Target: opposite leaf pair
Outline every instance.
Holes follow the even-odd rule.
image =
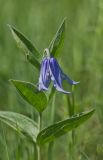
[[[39,133],[38,125],[31,119],[26,116],[25,116],[21,114],[12,112],[4,111],[0,111],[0,120],[5,123],[20,134],[22,134],[27,137],[31,141],[40,145],[42,145],[48,142],[52,141],[57,138],[63,135],[82,124],[83,123],[91,117],[94,112],[94,110],[92,110],[88,112],[82,112],[82,114],[78,114],[73,117],[67,119],[63,121],[58,122],[48,127],[47,127],[40,132]]]
[[[65,80],[72,85],[79,83],[72,80],[67,76],[64,74],[59,65],[56,59],[54,58],[58,55],[63,44],[64,39],[65,27],[65,19],[64,19],[49,46],[45,51],[48,54],[47,57],[43,58],[41,66],[40,63],[41,55],[30,41],[21,33],[15,28],[9,25],[9,26],[14,38],[19,46],[19,47],[23,49],[26,54],[26,56],[29,62],[33,64],[40,72],[39,83],[39,90],[47,90],[49,85],[52,79],[55,88],[59,91],[67,94],[72,92],[70,92],[64,91],[62,87],[62,81]],[[40,69],[41,67],[41,71]]]
[[[48,48],[50,55],[49,57],[45,57],[42,61],[42,66],[40,64],[41,56],[39,53],[29,40],[21,33],[14,28],[14,27],[10,26],[14,38],[21,48],[25,51],[27,59],[31,63],[40,71],[40,65],[41,69],[39,81],[39,90],[43,90],[48,89],[51,79],[54,83],[54,87],[58,90],[63,92],[64,93],[69,93],[62,89],[62,81],[65,80],[67,81],[72,85],[79,83],[72,80],[64,74],[55,58],[60,52],[59,51],[59,50],[62,45],[64,37],[65,27],[65,20],[63,20],[63,22],[60,26],[56,34],[53,39]],[[90,110],[90,111],[78,114],[67,119],[56,123],[40,131],[39,132],[38,125],[38,124],[31,119],[25,116],[18,113],[2,111],[0,113],[0,120],[8,125],[18,132],[21,133],[27,137],[35,143],[41,145],[47,142],[53,141],[56,138],[72,130],[80,125],[90,118],[94,112],[94,110]],[[38,91],[38,87],[28,82],[26,82],[15,80],[11,80],[12,84],[13,83],[17,90],[23,98],[35,108],[39,113],[43,112],[49,102],[48,98],[47,97],[43,91],[42,92]]]

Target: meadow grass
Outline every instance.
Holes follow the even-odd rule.
[[[31,39],[39,50],[43,53],[44,48],[46,48],[56,31],[63,18],[67,16],[66,27],[66,35],[65,44],[60,54],[61,56],[60,63],[64,69],[64,71],[76,80],[81,82],[80,83],[76,90],[75,96],[76,100],[76,112],[83,111],[91,107],[95,107],[96,111],[94,116],[83,126],[77,129],[76,137],[77,141],[76,146],[76,150],[77,160],[101,160],[103,156],[103,135],[102,137],[103,129],[102,125],[103,121],[103,83],[103,53],[102,55],[103,49],[103,18],[103,0],[63,0],[65,1],[59,0],[56,1],[52,0],[49,1],[45,0],[29,0],[31,1],[24,0],[20,1],[14,0],[7,0],[9,1],[0,0],[0,71],[0,110],[8,110],[18,112],[35,118],[37,115],[37,113],[33,111],[32,107],[22,100],[15,90],[7,80],[13,78],[28,81],[35,83],[37,83],[37,76],[39,76],[35,68],[28,64],[21,50],[18,49],[13,40],[8,27],[7,28],[7,23],[17,27],[19,29],[27,36]],[[14,132],[8,127],[3,124],[0,124],[0,160],[34,160],[33,155],[35,154],[33,149],[33,145],[28,141],[24,141],[19,135]],[[59,160],[66,160],[68,156],[68,146],[67,141],[69,141],[68,136],[62,137],[58,139],[54,145],[54,159]],[[58,108],[56,108],[55,121],[57,121],[68,117],[67,104],[65,97],[58,93],[56,97],[57,101],[56,101]],[[49,107],[44,114],[44,124],[50,124],[49,115]],[[42,157],[46,160],[45,154],[47,151],[46,149],[42,151]],[[48,115],[48,118],[45,116]]]

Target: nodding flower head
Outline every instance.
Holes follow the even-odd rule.
[[[64,80],[66,80],[69,84],[74,85],[78,84],[80,82],[76,82],[68,77],[66,74],[64,74],[58,63],[56,59],[52,57],[50,57],[49,52],[48,48],[47,50],[46,48],[45,51],[46,54],[42,61],[41,66],[40,74],[39,79],[39,83],[38,87],[39,91],[44,90],[48,90],[48,86],[49,87],[51,80],[53,83],[53,85],[56,89],[57,90],[66,94],[68,94],[72,92],[65,91],[62,86],[63,79]]]

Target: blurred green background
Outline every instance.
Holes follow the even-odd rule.
[[[80,83],[76,89],[76,112],[83,111],[89,109],[93,107],[96,109],[95,115],[86,123],[82,126],[77,129],[77,142],[76,146],[77,150],[77,160],[102,160],[103,156],[103,87],[103,0],[55,0],[11,0],[0,0],[0,110],[8,110],[17,112],[32,116],[32,108],[20,98],[15,89],[7,80],[11,78],[28,81],[35,83],[37,83],[38,78],[38,74],[36,69],[31,66],[27,61],[21,50],[18,49],[15,42],[12,37],[9,29],[7,24],[10,24],[14,26],[24,33],[35,45],[40,51],[42,54],[44,49],[48,46],[57,29],[64,17],[67,17],[66,24],[66,33],[65,44],[60,54],[61,60],[60,62],[62,67],[64,68],[65,73],[69,74],[71,77],[77,81],[80,81]],[[27,141],[23,140],[9,128],[7,126],[0,124],[0,160],[33,160],[33,146]],[[54,147],[54,160],[66,160],[68,156],[68,145],[67,143],[68,135],[58,139]],[[58,93],[57,95],[56,120],[65,119],[68,115],[66,105],[66,101],[65,97]],[[43,159],[47,160],[46,159],[46,149],[43,153]],[[48,109],[47,109],[44,114],[45,117],[48,113]]]

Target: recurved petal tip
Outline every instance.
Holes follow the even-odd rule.
[[[73,81],[73,85],[76,85],[80,83],[80,82]]]
[[[61,89],[57,84],[55,87],[57,91],[61,92],[65,94],[71,94],[72,92],[65,91],[62,87]]]

